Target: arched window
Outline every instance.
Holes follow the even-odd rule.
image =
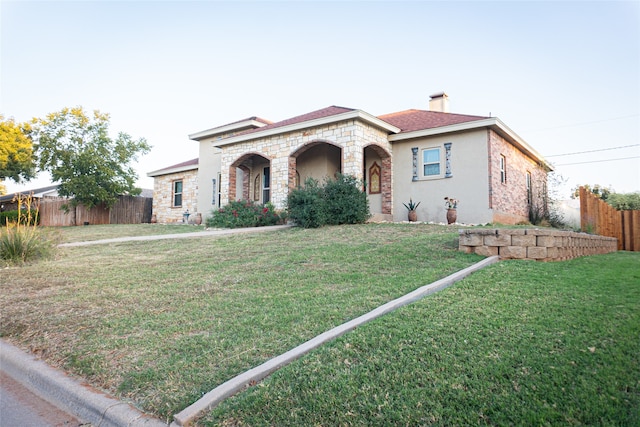
[[[377,194],[381,193],[381,169],[379,165],[375,161],[369,169],[369,194]]]

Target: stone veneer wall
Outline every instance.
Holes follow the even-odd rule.
[[[497,255],[504,259],[526,259],[546,261],[560,261],[587,255],[602,254],[618,251],[617,239],[609,237],[566,231],[546,229],[471,229],[459,231],[459,250],[468,253],[474,253],[485,256],[492,256]]]
[[[194,170],[186,171],[154,177],[154,188],[152,214],[156,215],[157,222],[162,223],[183,222],[183,213],[188,209],[192,215],[197,213],[198,169]],[[182,180],[183,184],[182,207],[172,207],[173,193],[173,182],[177,180]]]
[[[363,152],[364,147],[370,144],[380,146],[391,154],[391,145],[388,140],[386,133],[358,120],[346,121],[288,133],[222,146],[221,167],[221,183],[223,189],[229,189],[229,167],[240,157],[248,153],[260,154],[271,161],[271,202],[279,209],[284,208],[289,190],[290,173],[289,169],[290,161],[289,156],[305,145],[314,141],[326,141],[342,148],[342,173],[362,178]],[[229,203],[229,191],[223,190],[221,205]]]

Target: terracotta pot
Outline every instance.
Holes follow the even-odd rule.
[[[195,218],[195,221],[194,221],[196,225],[201,225],[202,223],[202,215],[199,213],[198,213]]]
[[[157,218],[156,214],[152,214],[150,222],[155,224],[156,222],[157,224]]]
[[[451,224],[456,222],[457,218],[457,210],[455,209],[447,209],[447,216],[446,214],[448,224]]]
[[[417,214],[416,210],[412,210],[408,211],[408,220],[411,222],[416,222],[417,220]]]

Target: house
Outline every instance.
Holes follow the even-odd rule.
[[[191,134],[189,138],[199,143],[199,158],[149,173],[154,179],[154,211],[159,222],[181,221],[184,212],[201,213],[204,218],[231,200],[244,199],[262,203],[271,202],[278,208],[285,208],[288,192],[311,177],[320,181],[339,172],[363,179],[374,220],[405,221],[408,213],[403,204],[412,199],[419,202],[418,221],[446,222],[445,196],[459,200],[458,223],[515,223],[527,221],[530,207],[541,207],[546,203],[547,173],[553,169],[543,157],[498,118],[449,113],[449,100],[445,92],[430,96],[429,110],[414,109],[376,116],[357,109],[332,106],[278,122],[253,117]]]
[[[24,198],[30,196],[34,202],[39,202],[44,199],[49,198],[58,198],[58,185],[51,185],[35,189],[17,192],[0,196],[0,211],[8,211],[17,210],[18,203],[16,198],[19,196]]]

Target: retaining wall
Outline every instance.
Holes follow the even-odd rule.
[[[485,256],[492,256],[497,255],[504,259],[528,259],[544,261],[557,261],[570,259],[582,256],[615,252],[618,248],[617,238],[567,231],[547,229],[470,229],[468,230],[459,230],[459,250],[468,253],[474,253]]]

